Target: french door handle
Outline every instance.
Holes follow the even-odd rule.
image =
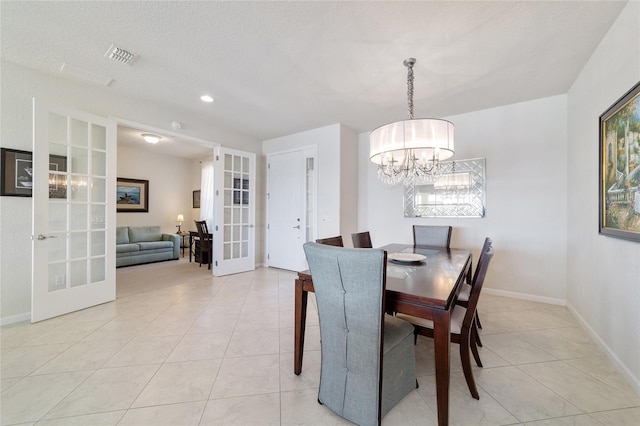
[[[56,238],[58,237],[54,235],[50,235],[38,234],[36,238],[40,241],[50,238]]]
[[[291,228],[297,229],[300,229],[300,225],[298,225]]]

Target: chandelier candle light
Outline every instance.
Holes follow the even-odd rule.
[[[426,118],[420,119],[414,119],[413,103],[413,67],[416,62],[416,58],[408,58],[402,63],[408,68],[407,81],[408,111],[409,119],[386,124],[375,129],[370,133],[370,161],[378,166],[378,179],[387,184],[394,185],[402,182],[412,184],[434,182],[435,178],[440,172],[439,162],[454,156],[454,124],[446,120]]]

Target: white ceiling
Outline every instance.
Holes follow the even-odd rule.
[[[393,2],[22,2],[1,1],[1,59],[56,75],[64,62],[114,80],[107,90],[143,101],[262,140],[342,122],[360,133],[391,121],[406,118],[406,69],[401,62],[408,57],[415,57],[415,117],[441,117],[565,93],[626,3],[609,1]],[[140,55],[131,67],[111,61],[103,56],[112,43]],[[205,92],[216,98],[214,104],[203,104],[198,97]]]

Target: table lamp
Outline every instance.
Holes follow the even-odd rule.
[[[176,222],[178,223],[177,228],[178,226],[178,233],[182,232],[181,231],[181,225],[184,221],[184,218],[182,214],[179,214],[177,217]]]

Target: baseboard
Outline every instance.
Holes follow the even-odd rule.
[[[523,293],[514,292],[483,287],[482,292],[488,294],[513,298],[518,299],[531,301],[555,305],[566,306],[566,300],[534,295]]]
[[[634,389],[636,393],[640,395],[640,379],[633,374],[601,338],[579,314],[570,303],[566,303],[566,307],[583,328],[596,343],[605,354],[607,357],[621,373]]]
[[[29,312],[28,312],[20,314],[2,318],[0,318],[0,326],[3,326],[12,324],[25,321],[30,321],[31,319],[31,313]]]

